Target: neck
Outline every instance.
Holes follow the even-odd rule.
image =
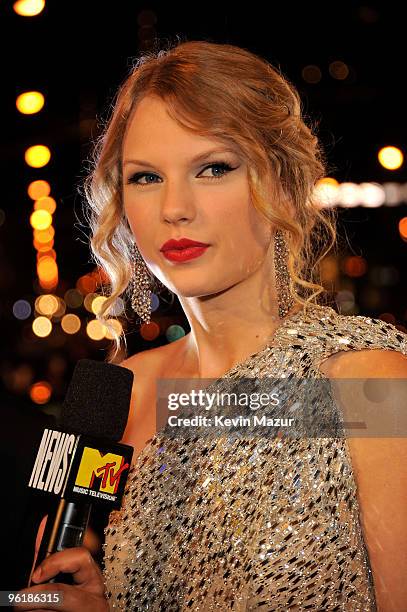
[[[263,348],[283,322],[278,315],[278,304],[274,288],[269,285],[263,286],[259,272],[241,283],[235,285],[225,291],[201,297],[179,297],[192,331],[183,339],[183,369],[190,377],[207,378],[218,377],[251,354]],[[302,308],[297,304],[290,312],[288,317]]]

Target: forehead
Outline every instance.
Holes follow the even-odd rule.
[[[202,150],[223,144],[220,140],[209,136],[201,136],[190,131],[183,127],[170,116],[167,106],[163,100],[154,96],[145,96],[137,105],[128,122],[123,143],[123,155],[142,156],[152,155],[158,151],[168,150],[172,155],[183,151],[189,156]]]

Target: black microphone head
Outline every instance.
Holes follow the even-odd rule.
[[[61,429],[71,432],[118,441],[122,438],[127,422],[130,406],[132,386],[134,375],[132,371],[127,368],[113,364],[87,359],[82,359],[77,362],[62,407],[60,422]]]

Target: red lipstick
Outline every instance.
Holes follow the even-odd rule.
[[[176,262],[181,262],[201,256],[210,245],[209,244],[196,241],[186,238],[182,238],[179,240],[170,239],[161,246],[160,250],[168,260]]]

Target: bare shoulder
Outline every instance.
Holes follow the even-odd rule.
[[[320,366],[321,372],[328,378],[407,378],[407,356],[397,350],[379,349],[363,349],[359,350],[341,351],[332,355],[323,362]]]
[[[160,362],[168,352],[168,345],[140,351],[130,356],[117,365],[130,369],[133,373],[139,375],[151,371],[151,368],[156,368],[159,366]]]
[[[175,356],[179,350],[179,346],[174,346],[179,340],[173,343],[138,352],[117,364],[132,371],[134,375],[128,419],[122,441],[134,447],[134,461],[145,445],[156,432],[156,379],[165,377],[165,366],[175,360]]]
[[[162,364],[168,359],[174,357],[177,353],[182,343],[183,338],[168,344],[138,352],[132,355],[118,364],[131,370],[136,374],[145,374],[150,371],[158,375]]]

